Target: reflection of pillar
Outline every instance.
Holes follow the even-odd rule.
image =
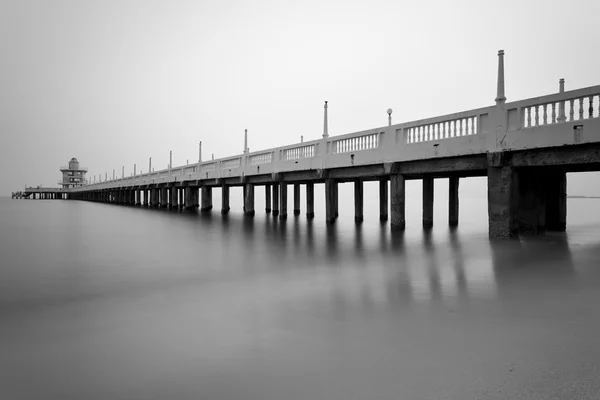
[[[280,208],[279,219],[283,220],[287,219],[287,184],[285,181],[281,181],[283,182],[280,182]]]
[[[404,175],[398,174],[392,174],[390,177],[391,205],[391,228],[403,230],[405,229],[405,180]]]
[[[207,186],[202,186],[201,191],[201,203],[202,201],[201,208],[200,207],[201,212],[207,212],[211,210],[212,210],[213,206],[212,201],[212,188]]]
[[[270,184],[266,184],[265,187],[265,209],[266,213],[270,213],[271,211],[271,186]]]
[[[454,226],[458,225],[459,211],[459,177],[455,176],[449,178],[449,225]]]
[[[310,219],[314,218],[314,183],[311,182],[306,184],[306,211],[307,211],[306,215],[308,219]]]
[[[253,216],[255,215],[254,202],[254,185],[250,183],[246,183],[248,184],[245,184],[245,196],[244,200],[245,206],[245,215]]]
[[[333,179],[329,178],[325,180],[325,183],[326,223],[332,223],[336,220],[338,212],[338,194],[337,187],[338,183]]]
[[[226,184],[222,184],[222,203],[221,212],[222,214],[226,214],[229,212],[230,208],[230,188]]]
[[[433,177],[429,176],[423,177],[423,199],[422,197],[423,205],[423,216],[422,214],[424,228],[429,228],[433,226],[433,216],[434,194],[434,182]]]
[[[363,209],[363,205],[364,201],[363,196],[364,196],[363,185],[363,181],[360,179],[356,179],[354,182],[354,192],[355,214],[355,222],[362,222],[364,218]]]
[[[300,184],[296,183],[293,185],[294,207],[293,212],[295,216],[299,215],[300,213]]]
[[[387,179],[383,179],[379,181],[379,189],[380,211],[380,221],[388,221],[388,184]]]
[[[274,182],[273,186],[272,187],[272,196],[273,194],[272,203],[272,213],[275,218],[279,215],[279,186],[278,182]]]
[[[516,235],[518,228],[518,176],[512,167],[506,166],[492,166],[488,168],[488,208],[489,230],[489,237],[493,239],[498,238],[508,238]]]

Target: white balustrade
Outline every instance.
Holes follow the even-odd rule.
[[[224,169],[228,169],[239,168],[241,164],[241,158],[235,158],[233,159],[225,160],[221,161],[221,168]]]
[[[521,107],[521,128],[526,128],[554,124],[564,122],[569,122],[600,117],[600,93],[591,95],[587,94],[559,100],[530,105],[525,105]],[[549,106],[551,109],[551,115],[548,119],[547,111]],[[539,118],[541,108],[542,118]],[[559,94],[564,98],[564,94]]]
[[[269,152],[265,153],[257,154],[249,156],[249,164],[252,165],[257,165],[262,164],[271,163],[273,158],[273,154],[272,152]]]
[[[464,118],[450,119],[450,120],[419,125],[405,128],[405,143],[409,144],[435,140],[439,140],[477,134],[478,133],[478,117],[474,116],[462,117]]]
[[[216,162],[209,162],[211,163],[206,163],[201,165],[201,169],[205,171],[211,171],[216,169]]]
[[[332,142],[332,154],[358,151],[365,150],[374,149],[379,147],[379,133],[371,133],[371,134],[334,140]]]
[[[282,155],[282,160],[292,160],[304,158],[310,158],[315,156],[315,144],[305,145],[292,148],[288,148],[283,150]]]

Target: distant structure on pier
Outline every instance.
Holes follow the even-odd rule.
[[[85,175],[87,172],[87,168],[81,168],[77,159],[74,156],[69,162],[67,167],[61,167],[60,170],[63,174],[62,181],[57,182],[62,186],[63,189],[73,188],[82,186],[86,184],[86,179]]]

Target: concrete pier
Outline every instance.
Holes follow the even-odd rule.
[[[178,203],[178,189],[175,187],[171,186],[169,190],[170,190],[170,208],[173,209],[177,209],[179,204]]]
[[[279,186],[280,186],[280,199],[279,220],[283,220],[287,219],[287,182],[283,181],[281,181]]]
[[[459,218],[459,177],[455,176],[449,177],[449,226],[457,226]]]
[[[423,195],[422,199],[423,203],[423,213],[422,217],[423,221],[422,223],[424,228],[431,228],[433,225],[434,203],[434,180],[432,176],[427,176],[423,178]]]
[[[287,218],[287,185],[293,185],[293,213],[300,214],[300,185],[306,184],[307,218],[314,218],[314,184],[325,184],[325,219],[330,224],[338,218],[338,183],[354,182],[355,221],[364,219],[364,195],[364,181],[379,182],[379,215],[382,222],[390,217],[392,229],[405,229],[405,181],[419,179],[423,181],[423,227],[432,228],[434,219],[434,179],[449,179],[448,225],[457,226],[459,219],[459,178],[487,176],[489,231],[490,238],[507,238],[524,233],[540,234],[548,230],[564,231],[566,227],[566,172],[600,171],[600,112],[597,101],[600,96],[600,85],[566,91],[562,80],[559,93],[508,102],[504,90],[504,51],[498,51],[497,94],[488,106],[429,118],[392,124],[390,108],[387,125],[336,136],[329,136],[325,118],[324,135],[311,140],[250,152],[247,146],[247,134],[243,153],[231,154],[221,159],[202,160],[200,156],[197,163],[155,171],[149,166],[148,173],[108,180],[105,173],[104,181],[68,189],[71,198],[98,201],[97,191],[106,191],[110,202],[129,205],[131,194],[122,191],[134,189],[144,190],[144,198],[149,197],[151,205],[156,206],[156,189],[173,186],[185,187],[185,206],[197,206],[199,188],[243,186],[245,210],[252,213],[256,207],[250,205],[249,187],[265,185],[265,211],[283,219]],[[40,198],[56,198],[57,190],[32,189],[24,195]],[[229,210],[229,198],[224,189],[223,210]]]
[[[221,214],[225,214],[229,213],[230,209],[230,189],[228,185],[224,184],[221,185],[222,193],[222,199]]]
[[[153,188],[149,191],[151,192],[150,201],[151,202],[150,206],[153,207],[158,207],[159,205],[159,189],[155,188]]]
[[[168,206],[168,196],[167,189],[166,187],[162,187],[160,190],[160,207],[163,208],[167,208]]]
[[[405,228],[405,177],[400,174],[393,174],[390,176],[391,218],[391,229],[404,230]]]
[[[249,216],[253,216],[255,215],[254,192],[254,185],[249,183],[248,182],[245,186],[245,192],[244,190],[245,195],[244,202],[244,214]]]
[[[307,219],[313,219],[315,215],[314,210],[314,183],[311,182],[306,184],[306,211],[307,209],[306,215]]]
[[[202,186],[201,189],[201,204],[200,211],[202,212],[206,212],[211,211],[213,207],[212,200],[212,187],[206,186]]]
[[[488,178],[488,207],[489,237],[493,239],[498,238],[507,238],[514,237],[518,232],[518,177],[512,167],[499,165],[489,167],[487,172]]]
[[[280,205],[279,198],[279,182],[275,182],[272,187],[272,215],[275,217],[279,216],[279,209]]]
[[[337,187],[338,183],[333,179],[329,178],[325,180],[325,186],[326,220],[327,223],[334,223],[338,216],[338,192]]]
[[[271,207],[272,202],[271,197],[271,186],[270,184],[266,184],[265,187],[265,211],[266,213],[270,213],[272,209]]]
[[[357,178],[354,182],[354,196],[355,214],[354,218],[356,222],[363,222],[364,218],[363,208],[364,200],[363,180]]]
[[[293,186],[293,210],[294,216],[296,216],[300,215],[300,184],[296,183]]]
[[[567,198],[567,183],[566,174],[563,170],[550,174],[550,179],[546,179],[546,229],[550,231],[558,231],[562,232],[566,230],[567,206],[566,202]]]
[[[380,221],[388,221],[388,205],[389,201],[388,190],[388,183],[387,179],[383,179],[379,181],[379,193],[380,215]]]

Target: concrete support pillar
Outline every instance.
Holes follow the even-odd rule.
[[[189,208],[198,208],[199,206],[199,188],[197,187],[188,187],[189,191],[190,204]]]
[[[489,235],[490,239],[509,238],[515,236],[518,232],[518,187],[519,177],[514,168],[506,166],[501,166],[497,167],[488,167],[488,205]]]
[[[161,208],[165,208],[168,207],[168,194],[167,189],[168,188],[164,187],[160,189],[160,206]]]
[[[186,194],[185,188],[178,188],[179,207],[181,209],[185,208],[185,192]]]
[[[300,184],[296,183],[293,186],[293,212],[296,217],[300,214]]]
[[[424,228],[431,228],[433,225],[433,217],[434,195],[434,182],[433,177],[429,176],[423,177],[423,194],[422,198],[423,204],[423,212],[422,216]]]
[[[388,202],[389,204],[388,195],[388,183],[387,179],[383,179],[379,181],[379,190],[380,212],[380,221],[388,221]]]
[[[449,226],[457,226],[459,218],[459,177],[454,176],[449,178]]]
[[[177,209],[178,207],[179,202],[178,201],[178,191],[179,189],[175,187],[171,187],[170,190],[170,205],[171,209]]]
[[[149,204],[149,197],[148,193],[149,193],[148,189],[144,189],[143,191],[144,195],[143,205],[146,206],[150,205]]]
[[[328,178],[325,181],[326,222],[331,223],[335,222],[338,216],[338,191],[337,187],[338,183],[333,179]]]
[[[265,209],[266,213],[270,213],[271,211],[271,205],[272,201],[271,200],[271,186],[270,184],[266,184],[265,187]]]
[[[201,203],[202,201],[201,208],[200,207],[201,212],[207,212],[211,210],[212,210],[213,206],[212,201],[212,187],[205,186],[201,186]]]
[[[230,208],[230,188],[226,184],[222,184],[222,205],[221,212],[222,214],[226,214],[229,212]]]
[[[555,182],[555,175],[543,168],[520,168],[515,171],[518,175],[518,233],[539,234],[544,233],[546,229],[546,219],[549,210],[547,206],[548,200],[552,197],[556,206],[558,206],[558,193],[554,196],[549,196],[550,191],[558,192]]]
[[[276,217],[279,215],[279,183],[275,182],[272,187],[272,193],[273,197],[272,202],[273,207],[272,212],[273,216]]]
[[[356,179],[354,182],[354,194],[355,216],[355,222],[362,222],[364,219],[364,212],[363,208],[364,200],[364,187],[362,179]]]
[[[566,231],[567,201],[567,187],[566,172],[558,172],[550,175],[550,179],[547,179],[546,184],[546,229],[550,231]]]
[[[190,187],[185,187],[184,190],[184,200],[185,208],[189,209],[193,207],[192,190],[192,188]]]
[[[391,229],[404,230],[405,228],[405,179],[404,175],[398,174],[393,174],[390,176],[391,206]]]
[[[314,183],[311,182],[306,184],[306,216],[309,220],[314,218]]]
[[[253,216],[255,215],[254,200],[254,185],[250,183],[246,183],[245,185],[245,189],[244,194],[245,194],[244,201],[244,214],[246,215]]]
[[[151,188],[153,189],[150,189],[150,206],[153,207],[159,207],[159,189],[155,188]]]
[[[283,220],[287,219],[287,182],[283,181],[281,181],[279,187],[280,185],[280,196],[279,219]]]

